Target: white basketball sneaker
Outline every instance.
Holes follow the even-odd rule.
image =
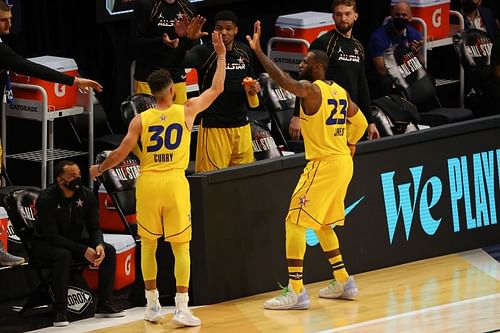
[[[147,301],[147,305],[144,314],[144,320],[149,321],[155,323],[161,322],[164,318],[161,312],[161,305],[159,302],[159,294],[157,289],[152,290],[145,290],[146,299]]]
[[[175,300],[176,307],[172,321],[174,325],[183,327],[186,326],[201,326],[201,320],[192,314],[188,307],[189,297],[187,293],[176,293]]]
[[[358,290],[355,284],[354,279],[351,275],[343,285],[340,281],[332,280],[327,287],[323,288],[319,291],[319,297],[323,298],[336,299],[354,299],[358,294]]]
[[[299,310],[308,309],[310,305],[310,301],[307,292],[305,288],[303,288],[301,293],[297,294],[290,286],[286,287],[283,287],[281,295],[278,296],[266,301],[264,304],[264,308],[274,310]]]

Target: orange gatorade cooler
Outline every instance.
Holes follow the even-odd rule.
[[[422,19],[426,23],[427,29],[428,40],[434,40],[446,38],[449,36],[450,26],[450,22],[449,18],[450,14],[450,0],[407,0],[412,10],[412,14],[414,18],[417,17]],[[421,32],[423,31],[421,24],[417,22],[411,25]],[[392,0],[391,5],[395,4],[400,1]]]
[[[114,290],[120,290],[132,284],[135,280],[135,241],[131,235],[117,234],[104,234],[104,241],[114,246],[116,251],[116,268],[114,284]],[[83,271],[83,275],[90,289],[95,290],[98,288],[98,269],[88,265]]]
[[[23,75],[12,72],[10,77],[12,82],[36,85],[43,87],[47,93],[48,101],[48,110],[50,111],[62,109],[66,108],[70,108],[76,105],[77,95],[77,86],[68,86],[58,83],[45,81],[38,78]],[[74,59],[51,56],[40,56],[42,57],[31,58],[27,60],[46,66],[70,76],[77,76],[78,68]],[[36,91],[23,89],[13,89],[14,98],[18,98],[31,100],[42,101],[41,93]]]
[[[103,185],[101,184],[98,190],[98,200],[99,218],[100,228],[105,232],[126,232],[125,227],[118,212],[110,195],[106,191]],[[136,215],[134,214],[125,217],[130,224],[136,224]]]
[[[3,247],[4,250],[7,251],[8,229],[8,220],[9,222],[8,216],[4,208],[0,206],[0,239],[1,243],[0,247]]]
[[[327,32],[335,27],[332,15],[332,13],[308,11],[298,13],[279,16],[275,23],[275,33],[276,37],[299,39],[303,41],[302,43],[281,41],[276,41],[272,46],[270,55],[273,61],[281,68],[285,70],[298,71],[298,65],[307,51],[310,43],[318,37]]]

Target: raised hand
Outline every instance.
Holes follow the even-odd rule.
[[[171,40],[167,33],[164,33],[162,39],[164,44],[167,46],[171,48],[175,48],[177,47],[179,43],[179,39],[178,38]]]
[[[218,56],[225,55],[226,49],[222,39],[222,37],[219,32],[214,31],[213,33],[212,31],[212,41],[214,48],[214,49]]]
[[[261,34],[261,23],[258,19],[254,24],[254,30],[252,38],[248,35],[247,34],[246,38],[249,44],[250,48],[256,52],[261,50],[260,40]]]
[[[187,34],[188,26],[190,22],[188,16],[184,14],[183,14],[181,18],[182,19],[176,19],[174,23],[174,28],[177,35],[177,36],[181,37],[185,37]]]
[[[197,14],[197,16],[193,18],[187,27],[187,38],[193,40],[195,40],[208,35],[208,33],[206,32],[201,31],[202,28],[206,21],[207,20],[203,17]]]

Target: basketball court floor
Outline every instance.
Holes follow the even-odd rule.
[[[266,332],[290,333],[309,332],[327,333],[342,332],[500,332],[500,263],[482,250],[473,250],[466,252],[428,259],[356,275],[355,279],[360,292],[358,299],[353,301],[321,299],[317,297],[318,291],[328,282],[322,282],[306,285],[312,302],[310,310],[280,311],[263,310],[263,303],[266,299],[275,296],[277,292],[272,292],[201,307],[194,309],[194,313],[202,320],[202,326],[194,328],[178,328],[169,322],[172,317],[172,307],[164,308],[165,320],[162,324],[153,324],[142,320],[144,308],[135,308],[127,310],[126,317],[115,319],[88,319],[71,323],[67,328],[47,328],[31,332],[51,332],[148,333],[172,332],[181,333],[203,332],[210,333],[233,332],[237,333]]]

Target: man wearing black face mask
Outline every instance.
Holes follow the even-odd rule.
[[[495,18],[494,14],[491,10],[487,8],[481,7],[481,0],[461,0],[462,12],[464,17],[465,25],[465,30],[474,29],[482,30],[487,33],[490,37],[493,42],[498,35],[498,23]]]
[[[371,62],[367,75],[372,96],[374,98],[386,95],[390,93],[392,85],[391,81],[387,75],[387,71],[384,64],[383,54],[386,49],[400,45],[411,48],[418,56],[423,43],[421,34],[415,29],[408,25],[412,18],[411,8],[407,2],[401,1],[394,5],[391,10],[391,20],[373,32],[370,39],[367,50],[368,56]]]
[[[111,303],[116,264],[116,253],[114,247],[104,242],[102,232],[99,228],[97,201],[93,193],[87,188],[83,186],[79,167],[72,161],[62,160],[55,167],[56,182],[50,185],[40,193],[36,203],[36,210],[38,218],[35,233],[34,252],[36,259],[52,268],[53,279],[51,284],[54,295],[54,326],[65,326],[69,324],[66,315],[68,288],[70,277],[70,266],[73,261],[87,261],[91,264],[99,267],[99,285],[98,300],[95,317],[123,317],[125,312],[116,310]]]

